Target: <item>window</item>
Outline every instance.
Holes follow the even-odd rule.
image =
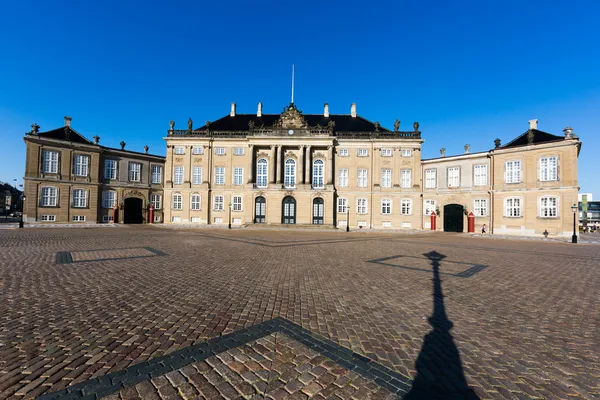
[[[55,207],[57,206],[58,194],[58,189],[54,187],[42,187],[41,192],[41,201],[40,205],[46,207]]]
[[[382,227],[387,228],[393,227],[392,226],[392,225],[391,221],[382,221]]]
[[[79,208],[83,208],[87,207],[87,197],[88,193],[87,190],[79,189],[75,189],[72,193],[73,200],[72,205],[73,203],[73,207]]]
[[[521,160],[514,160],[512,161],[507,161],[505,164],[505,183],[520,183],[521,179]]]
[[[488,184],[488,180],[487,165],[475,165],[474,168],[474,185],[477,186],[487,185]]]
[[[296,167],[296,161],[293,159],[289,158],[285,161],[284,182],[284,186],[287,187],[295,187]]]
[[[129,181],[135,182],[139,182],[141,177],[141,164],[137,163],[130,163],[129,166]]]
[[[402,199],[401,202],[401,214],[404,215],[411,215],[412,213],[412,200],[408,199]]]
[[[339,169],[338,174],[338,183],[339,187],[348,187],[348,169]]]
[[[172,209],[175,210],[182,210],[182,195],[180,194],[173,194],[172,200],[173,199],[172,205]]]
[[[196,166],[194,166],[192,170],[192,183],[195,184],[202,184],[202,167]]]
[[[155,165],[151,165],[151,183],[154,184],[161,184],[162,182],[162,166]]]
[[[223,167],[215,167],[215,184],[218,185],[224,185],[225,181],[225,168]]]
[[[52,222],[56,221],[56,216],[54,215],[41,215],[41,221],[47,221]]]
[[[75,215],[72,217],[72,221],[75,222],[85,222],[86,218],[85,216],[81,215]]]
[[[312,183],[313,187],[318,188],[322,188],[324,185],[324,161],[319,159],[314,161],[313,166],[313,181]]]
[[[349,152],[348,149],[339,149],[338,151],[338,155],[342,157],[346,157],[349,156]]]
[[[220,196],[214,196],[214,210],[217,211],[223,211],[224,209],[224,197],[219,195]]]
[[[358,173],[357,186],[362,188],[366,188],[368,185],[368,170],[366,169],[358,169]]]
[[[162,205],[162,199],[161,195],[157,194],[153,194],[150,196],[151,202],[151,204],[155,210],[157,210],[161,209]]]
[[[116,191],[103,191],[102,196],[102,204],[103,208],[113,208],[116,206],[117,200],[117,195]]]
[[[412,184],[411,180],[412,178],[412,170],[408,169],[403,169],[401,172],[401,187],[404,188],[411,188]]]
[[[55,151],[51,151],[45,150],[43,153],[43,173],[58,173],[58,165],[59,153]]]
[[[367,199],[365,198],[358,198],[357,201],[357,213],[360,214],[367,214]]]
[[[262,188],[267,187],[268,183],[268,162],[266,159],[262,158],[257,161],[257,186]]]
[[[425,172],[425,188],[428,189],[432,189],[436,188],[436,175],[437,170],[435,169],[427,169]]]
[[[200,210],[201,198],[202,197],[198,194],[192,194],[191,199],[190,209],[193,210]]]
[[[488,214],[488,210],[487,199],[475,199],[474,202],[474,214],[476,217],[480,217],[487,216]]]
[[[381,172],[381,186],[387,188],[392,187],[392,170],[390,169],[382,169]]]
[[[161,216],[159,215],[154,215],[154,222],[161,222]]]
[[[234,155],[239,155],[237,156],[244,155],[244,148],[242,147],[237,147],[235,148],[234,149]]]
[[[368,149],[358,149],[357,151],[357,155],[360,157],[367,157],[368,155]]]
[[[521,217],[521,199],[519,198],[508,198],[506,199],[505,200],[505,216],[508,217]]]
[[[183,146],[175,146],[175,154],[176,154],[180,155],[185,154],[185,147]]]
[[[222,224],[223,222],[223,218],[221,217],[215,217],[214,219],[214,223],[217,224]]]
[[[114,220],[113,216],[105,215],[104,215],[102,219],[102,222],[106,223],[109,222],[113,222]]]
[[[382,148],[381,151],[381,156],[384,157],[392,157],[392,154],[393,150],[389,148]]]
[[[225,155],[225,148],[223,147],[217,147],[215,150],[215,154],[218,155]]]
[[[348,203],[346,198],[338,198],[338,208],[337,210],[338,214],[345,214],[348,212],[348,208],[347,207]]]
[[[556,156],[551,157],[545,157],[540,159],[540,181],[556,181],[558,178],[558,166],[557,162],[558,160]]]
[[[79,176],[88,176],[89,157],[84,155],[75,155],[74,160],[74,175]]]
[[[174,223],[178,223],[181,222],[181,217],[179,216],[173,216],[172,218],[172,222]]]
[[[184,167],[182,166],[176,166],[174,169],[174,184],[181,184],[183,183],[184,175]]]
[[[447,181],[448,182],[447,186],[450,187],[459,187],[460,185],[460,167],[451,167],[447,169],[448,174]]]
[[[429,216],[434,212],[436,211],[436,201],[434,200],[424,200],[424,215]]]
[[[105,164],[104,177],[106,179],[113,180],[117,179],[117,161],[115,160],[105,160]]]
[[[557,213],[558,197],[542,197],[540,200],[540,217],[547,218],[557,217]]]
[[[233,211],[242,211],[242,197],[240,196],[233,196]]]
[[[390,199],[382,199],[381,202],[381,214],[391,214],[392,212],[392,200]]]
[[[204,154],[203,147],[204,146],[194,146],[192,149],[192,154],[196,155],[200,155]]]
[[[401,156],[404,157],[411,157],[412,155],[412,149],[402,149],[401,152]]]
[[[242,185],[243,183],[243,168],[241,167],[234,167],[234,171],[233,182],[234,185]]]

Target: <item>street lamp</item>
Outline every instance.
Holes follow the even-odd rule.
[[[347,206],[347,213],[346,228],[346,232],[349,232],[350,230],[349,225],[350,227],[349,214],[349,203]]]
[[[21,195],[21,210],[20,217],[19,228],[23,228],[24,227],[23,218],[24,206],[24,202],[26,198],[26,196],[25,195]]]
[[[576,224],[576,214],[578,210],[578,206],[577,204],[573,204],[571,207],[571,208],[573,212],[573,228],[572,243],[577,243]]]
[[[231,229],[231,215],[232,205],[230,201],[229,206],[229,212],[228,225],[228,229]]]

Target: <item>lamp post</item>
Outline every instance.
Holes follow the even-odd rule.
[[[349,232],[350,230],[349,212],[349,203],[347,206],[347,215],[346,228],[346,232]]]
[[[26,198],[26,196],[25,195],[21,195],[21,210],[20,217],[19,228],[23,228],[24,226],[23,218],[24,206],[24,202]]]
[[[573,204],[571,207],[571,208],[573,212],[573,228],[572,243],[577,243],[576,224],[576,214],[578,210],[578,206],[577,204]]]
[[[231,215],[232,205],[230,201],[229,206],[229,212],[228,225],[228,229],[231,229]]]

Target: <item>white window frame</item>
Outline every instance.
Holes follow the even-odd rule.
[[[521,160],[510,160],[505,162],[505,183],[512,184],[521,183]]]
[[[234,155],[236,156],[240,156],[244,155],[244,148],[242,147],[235,147],[234,150]]]
[[[504,199],[504,216],[511,218],[518,218],[523,217],[523,203],[522,198],[518,197],[508,197]]]
[[[559,198],[556,196],[544,196],[539,198],[539,218],[558,218],[559,202]],[[552,201],[555,204],[551,204]]]
[[[174,172],[173,183],[177,185],[179,184],[183,184],[184,180],[184,166],[175,166],[174,168]]]
[[[117,172],[118,164],[117,160],[111,159],[106,159],[104,165],[104,178],[110,180],[116,180],[117,178]]]
[[[360,157],[368,157],[368,149],[357,149],[357,156]]]
[[[159,215],[154,215],[154,220],[155,224],[157,222],[161,222],[161,216]]]
[[[356,206],[357,214],[362,214],[360,215],[368,214],[368,199],[364,198],[357,198],[356,201]]]
[[[425,216],[431,216],[432,212],[436,211],[437,207],[436,208],[437,204],[436,200],[426,199],[424,201],[423,211]]]
[[[437,184],[437,169],[433,168],[431,169],[426,169],[425,172],[425,188],[428,189],[435,189]]]
[[[162,206],[162,196],[159,194],[151,194],[150,198],[151,200],[151,204],[155,210],[160,210]]]
[[[296,161],[292,158],[287,158],[284,163],[284,186],[287,188],[295,188],[296,184]]]
[[[215,185],[224,185],[225,183],[225,167],[219,166],[217,167],[215,167]]]
[[[367,188],[368,186],[368,169],[360,168],[357,171],[357,187],[362,188]]]
[[[84,177],[88,176],[89,170],[89,155],[75,154],[74,157],[74,175]]]
[[[257,161],[256,171],[257,171],[256,183],[258,188],[266,188],[268,185],[268,181],[269,161],[265,158],[259,158]]]
[[[325,186],[324,182],[325,170],[325,164],[324,160],[320,159],[313,160],[312,188],[324,188]]]
[[[340,168],[338,171],[338,186],[341,187],[348,187],[349,179],[349,170],[346,168]]]
[[[51,150],[43,150],[43,157],[42,169],[43,173],[52,174],[58,174],[59,158],[59,152]]]
[[[401,156],[404,157],[412,157],[412,149],[401,149]]]
[[[55,222],[56,220],[56,215],[41,215],[40,220],[46,222]]]
[[[338,150],[338,156],[343,157],[347,157],[349,156],[349,152],[347,148],[343,148]]]
[[[179,155],[184,155],[185,153],[185,146],[175,146],[174,150],[174,154]]]
[[[539,181],[558,181],[558,156],[547,156],[539,159]]]
[[[474,178],[473,185],[476,186],[483,186],[488,185],[488,166],[485,164],[478,164],[473,166],[473,174]]]
[[[203,146],[193,146],[192,150],[192,154],[197,155],[204,155]]]
[[[102,218],[102,222],[105,223],[112,222],[114,221],[114,217],[109,215],[104,215]]]
[[[401,199],[401,215],[412,215],[412,199]]]
[[[447,187],[450,188],[455,188],[460,187],[460,181],[461,169],[458,165],[454,167],[448,167],[447,170]],[[451,173],[457,173],[452,175],[451,177]]]
[[[215,195],[213,199],[213,207],[214,211],[224,211],[224,196],[220,195]]]
[[[225,147],[216,147],[215,150],[215,155],[222,156],[222,155],[226,155]]]
[[[348,210],[348,199],[343,197],[339,197],[337,203],[337,213],[340,214],[347,214]]]
[[[234,195],[232,198],[232,211],[234,212],[238,212],[243,211],[243,200],[242,196],[238,195]]]
[[[40,206],[45,207],[58,207],[59,193],[58,188],[50,186],[46,187],[42,187],[41,190],[40,202]]]
[[[389,148],[381,148],[380,153],[382,157],[392,157],[393,155],[393,149]]]
[[[383,168],[382,170],[381,168],[381,187],[390,188],[392,187],[392,169],[387,168]]]
[[[84,189],[74,189],[72,192],[72,207],[75,208],[86,208],[88,205],[88,191]]]
[[[141,182],[141,174],[142,164],[140,163],[134,162],[130,162],[129,165],[129,181],[132,182]]]
[[[104,190],[102,193],[102,207],[104,208],[111,209],[115,207],[117,203],[117,192],[113,190]]]
[[[391,215],[392,213],[392,199],[388,198],[385,198],[381,199],[381,214],[384,215]]]
[[[412,187],[412,170],[410,169],[402,169],[401,172],[401,186],[402,188],[406,188],[408,189]]]
[[[194,193],[190,196],[190,210],[194,211],[198,211],[201,210],[201,198],[200,194]]]
[[[162,166],[158,165],[151,165],[151,183],[154,184],[161,184],[162,182]]]
[[[484,217],[488,216],[488,199],[484,199],[482,198],[480,199],[474,199],[473,202],[473,213],[475,217]]]
[[[200,166],[193,166],[192,169],[192,184],[202,184],[202,167]]]
[[[72,218],[72,222],[85,222],[86,220],[86,216],[82,215],[73,215]]]
[[[243,185],[243,175],[244,177],[243,170],[244,170],[243,167],[234,167],[233,170],[233,185]]]
[[[172,196],[172,209],[175,210],[182,210],[183,208],[183,198],[182,194],[178,193],[174,193]]]

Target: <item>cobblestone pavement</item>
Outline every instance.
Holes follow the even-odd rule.
[[[40,229],[0,231],[0,398],[31,398],[43,395],[140,398],[408,398],[596,398],[600,395],[600,246],[529,241],[493,240],[449,234],[411,235],[376,233],[186,229],[170,230],[141,226],[118,229]]]

